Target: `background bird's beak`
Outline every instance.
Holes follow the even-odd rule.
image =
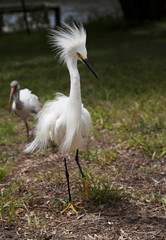
[[[15,87],[12,87],[11,89],[9,101],[8,111],[11,112],[11,102],[15,91]]]
[[[88,60],[88,58],[86,58],[82,59],[84,58],[81,59],[91,71],[95,76],[98,80],[98,77],[90,64]]]

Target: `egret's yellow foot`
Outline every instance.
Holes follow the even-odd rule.
[[[79,213],[75,210],[75,206],[77,208],[81,208],[79,209],[84,208],[79,206],[75,204],[74,204],[71,202],[69,202],[67,207],[62,211],[61,212],[62,215],[66,210],[70,208],[76,213]]]
[[[88,183],[86,179],[83,179],[83,194],[85,197],[87,201],[89,198],[89,190]]]

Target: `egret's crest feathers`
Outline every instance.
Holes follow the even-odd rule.
[[[83,26],[81,25],[78,26],[78,27],[74,24],[71,26],[64,24],[65,28],[66,29],[63,29],[59,27],[58,30],[51,30],[51,33],[49,37],[51,43],[54,50],[56,50],[58,55],[59,55],[61,63],[62,62],[66,62],[69,55],[74,52],[76,53],[78,50],[79,49],[83,49],[81,48],[85,47],[86,41],[86,32]]]

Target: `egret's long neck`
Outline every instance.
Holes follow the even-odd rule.
[[[20,90],[17,90],[15,94],[14,95],[15,102],[17,109],[21,109],[23,106],[23,104],[20,99]]]
[[[80,82],[80,78],[79,73],[77,67],[77,59],[73,58],[71,58],[67,63],[68,71],[69,69],[70,79],[70,89],[69,104],[72,104],[74,108],[77,108],[78,113],[81,109],[81,95]]]

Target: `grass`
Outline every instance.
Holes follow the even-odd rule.
[[[161,203],[164,205],[166,204],[166,195],[161,194],[157,194],[152,191],[154,190],[150,190],[149,194],[144,194],[137,192],[133,190],[134,191],[123,190],[122,193],[123,193],[127,196],[128,195],[133,198],[142,201],[149,203],[152,202],[152,203],[156,202]]]
[[[127,28],[113,29],[111,24],[98,24],[98,32],[90,31],[97,26],[92,24],[87,25],[87,30],[89,39],[87,43],[89,51],[88,53],[90,61],[99,76],[98,82],[83,65],[79,65],[82,87],[82,95],[83,101],[91,113],[94,127],[98,129],[108,129],[114,137],[113,141],[123,143],[125,143],[130,146],[142,146],[146,152],[152,156],[155,152],[157,157],[165,153],[165,136],[166,126],[165,115],[166,103],[165,99],[166,95],[165,90],[165,68],[166,60],[164,52],[165,31],[164,24],[160,30],[159,24],[142,28]],[[0,131],[1,141],[7,143],[14,140],[15,133],[19,131],[16,127],[19,121],[14,118],[7,114],[7,106],[9,94],[9,84],[11,80],[16,79],[20,82],[22,88],[28,87],[39,96],[41,102],[43,103],[47,100],[53,98],[55,92],[69,93],[69,80],[68,73],[65,66],[61,66],[54,57],[47,42],[47,32],[38,32],[28,36],[24,33],[4,35],[1,39],[0,52],[1,50],[1,85],[2,89],[0,98],[1,116],[1,123]],[[8,47],[11,41],[13,46]]]
[[[6,164],[5,164],[1,166],[0,169],[0,181],[3,180],[7,173],[7,169]]]
[[[100,139],[106,132],[108,137],[107,142],[107,148],[101,145],[81,153],[81,156],[85,161],[90,159],[100,167],[109,166],[118,158],[118,152],[116,147],[109,147],[111,145],[118,146],[142,148],[145,154],[153,160],[162,158],[166,153],[166,93],[165,89],[166,63],[165,47],[166,27],[166,22],[150,23],[141,27],[129,27],[124,24],[118,25],[101,21],[88,24],[86,27],[88,36],[87,42],[88,52],[88,57],[100,80],[95,79],[85,66],[79,63],[79,69],[81,77],[82,97],[83,102],[90,112],[92,119],[94,128],[93,137]],[[52,53],[50,47],[47,43],[47,38],[48,32],[42,31],[40,32],[35,32],[28,36],[24,33],[16,33],[3,35],[0,40],[0,51],[1,55],[0,62],[1,69],[0,74],[0,87],[1,91],[0,100],[0,147],[9,146],[14,142],[26,141],[24,126],[17,117],[8,113],[9,83],[15,79],[19,81],[22,88],[28,88],[38,95],[41,104],[54,97],[55,92],[62,92],[69,95],[69,76],[66,67],[58,63],[58,59],[54,59],[55,53]],[[107,179],[91,179],[91,201],[99,204],[109,200],[117,202],[123,195],[123,192],[108,183],[109,175]],[[1,215],[3,219],[6,213],[11,221],[14,217],[15,208],[22,203],[17,199],[12,198],[9,202],[9,192],[6,196],[2,191],[1,196]],[[5,157],[1,150],[0,157],[2,158],[0,170],[0,181],[3,181],[7,173]],[[151,174],[156,170],[151,167],[147,168],[141,167],[136,171],[146,174]],[[165,204],[165,196],[159,196],[151,193],[151,199],[155,200],[157,199]],[[34,215],[33,221],[37,229],[40,224],[38,215]],[[55,176],[55,182],[60,182],[64,175],[58,172]],[[36,179],[40,180],[40,176],[36,175]],[[33,124],[32,119],[29,124]],[[33,220],[29,218],[29,223]]]
[[[98,205],[102,204],[107,203],[115,204],[120,201],[121,198],[125,196],[125,191],[121,190],[120,188],[116,187],[115,182],[110,182],[110,180],[112,172],[110,170],[107,174],[105,171],[105,174],[101,174],[101,169],[100,171],[100,175],[97,171],[97,169],[92,168],[94,169],[89,170],[86,166],[83,170],[88,188],[89,192],[89,196],[88,203],[90,203],[94,205]],[[78,196],[84,195],[83,196],[84,200],[87,200],[85,194],[83,194],[83,188],[84,182],[78,169],[72,174],[76,183],[79,185],[77,189],[79,190],[73,194],[72,192],[72,199],[74,199],[74,201],[79,201]],[[93,158],[92,158],[91,154],[89,159],[92,159],[92,163],[95,163],[96,165],[101,167],[105,165],[104,164],[100,165],[102,164],[98,161],[93,162]],[[107,167],[107,162],[105,166]],[[68,203],[68,198],[66,200]]]
[[[106,203],[116,204],[121,198],[125,196],[125,192],[115,186],[114,187],[114,182],[111,182],[111,185],[109,180],[110,178],[110,174],[106,174],[103,176],[96,175],[94,171],[94,173],[88,175],[88,182],[90,182],[90,190],[89,201],[94,204],[97,205],[103,204]]]
[[[117,188],[110,186],[110,184],[104,184],[100,182],[93,183],[90,190],[90,197],[89,201],[93,203],[94,204],[98,205],[102,204],[107,203],[115,204],[116,203],[123,197],[124,197],[125,193],[121,190]]]
[[[21,199],[20,201],[19,198],[15,196],[16,190],[15,192],[13,186],[12,186],[8,188],[7,191],[4,192],[2,188],[1,190],[0,197],[0,209],[1,219],[4,220],[6,219],[4,218],[8,218],[10,223],[15,217],[15,212],[16,208],[20,207],[24,207],[22,206],[24,205]]]
[[[7,155],[1,151],[0,152],[0,182],[4,180],[7,174],[10,170],[12,166],[12,163],[8,163],[7,158],[12,158],[12,153],[8,153]]]
[[[81,152],[80,156],[86,161],[87,160],[92,159],[93,162],[98,164],[99,165],[103,166],[104,165],[110,165],[112,161],[116,160],[117,156],[117,151],[114,149],[108,150],[110,151],[102,150],[100,146],[98,146],[98,147],[92,150],[88,149],[87,148],[85,152]]]

